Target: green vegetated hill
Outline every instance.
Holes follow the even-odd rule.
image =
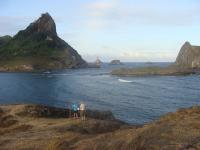
[[[40,18],[32,23],[24,30],[19,31],[14,37],[6,36],[0,38],[0,70],[5,71],[30,71],[37,70],[54,69],[69,68],[73,68],[86,67],[87,64],[76,51],[69,45],[65,41],[58,37],[56,30],[56,25],[54,21],[51,16],[47,13],[42,14]]]
[[[0,48],[4,46],[5,46],[5,44],[9,42],[12,38],[11,36],[7,35],[5,36],[0,37]]]

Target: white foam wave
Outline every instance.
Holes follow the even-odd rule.
[[[132,83],[133,81],[121,79],[118,79],[118,81],[128,83]]]

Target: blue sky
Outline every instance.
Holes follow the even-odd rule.
[[[58,35],[73,47],[88,61],[94,61],[98,57],[104,61],[109,61],[112,59],[119,59],[123,61],[174,61],[183,43],[187,41],[194,45],[200,45],[200,0],[116,0],[34,0],[0,0],[0,36],[9,34],[10,35],[15,35],[20,30],[25,28],[31,22],[37,19],[43,12],[49,12],[56,22]]]

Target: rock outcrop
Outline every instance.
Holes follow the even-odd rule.
[[[96,58],[95,64],[100,66],[102,63],[102,62],[97,56],[97,60]]]
[[[110,63],[110,65],[121,65],[122,64],[120,60],[112,60]]]
[[[97,56],[97,59],[94,61],[96,62],[88,63],[88,68],[100,68],[102,63],[102,62]]]
[[[0,62],[1,70],[14,71],[27,71],[21,66],[31,66],[32,70],[58,69],[67,68],[73,68],[86,67],[87,64],[76,51],[69,45],[65,41],[58,37],[56,30],[56,25],[54,21],[51,16],[47,13],[41,15],[39,19],[32,23],[24,30],[19,31],[13,38],[8,37],[0,38]]]
[[[184,68],[200,68],[200,46],[194,46],[189,43],[190,42],[185,42],[185,43],[182,47],[176,59],[176,60],[175,64],[179,67]]]

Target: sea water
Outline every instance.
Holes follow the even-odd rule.
[[[200,104],[200,75],[176,76],[161,76],[127,77],[119,77],[110,75],[110,72],[114,69],[125,67],[159,66],[167,66],[169,63],[124,63],[124,65],[115,65],[103,64],[101,68],[78,69],[53,71],[52,72],[32,73],[0,73],[0,104],[9,104],[26,103],[43,104],[60,107],[69,107],[74,103],[84,102],[88,109],[108,110],[112,111],[116,118],[132,124],[142,124],[156,119],[165,113],[174,111],[179,108],[187,107]]]

